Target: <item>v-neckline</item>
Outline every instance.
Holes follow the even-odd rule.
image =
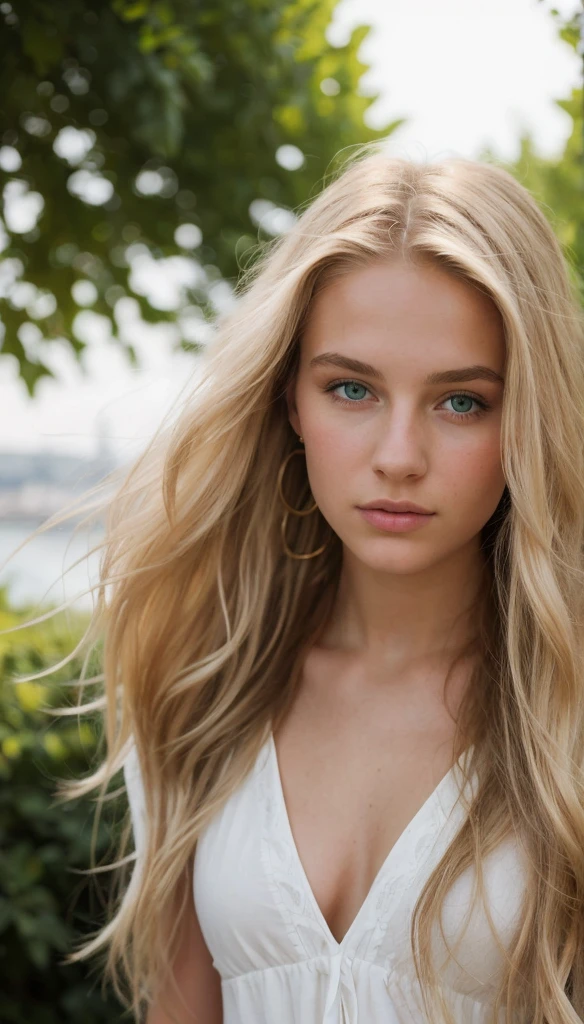
[[[268,745],[272,769],[272,777],[282,819],[293,854],[295,863],[306,892],[312,904],[315,913],[330,943],[338,953],[347,945],[369,907],[374,894],[393,862],[399,854],[416,825],[423,819],[451,782],[455,771],[466,752],[462,753],[442,778],[400,834],[384,859],[364,899],[345,933],[340,941],[334,936],[315,895],[305,870],[293,833],[284,794],[273,730],[269,731]]]

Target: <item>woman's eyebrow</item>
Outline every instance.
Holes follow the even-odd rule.
[[[424,381],[426,385],[463,382],[480,379],[503,384],[505,379],[494,370],[482,365],[473,365],[471,366],[436,372],[429,374]],[[309,364],[311,368],[323,365],[331,365],[380,380],[384,380],[383,373],[370,364],[332,352],[327,352],[313,358]]]

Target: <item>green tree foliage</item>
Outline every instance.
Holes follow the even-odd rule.
[[[0,637],[0,970],[1,984],[0,1017],[2,1024],[113,1024],[129,1019],[110,992],[102,993],[102,981],[97,972],[97,962],[65,965],[62,958],[103,921],[103,909],[110,873],[98,875],[99,885],[82,872],[88,870],[95,809],[93,799],[84,799],[61,804],[54,798],[58,778],[78,778],[90,769],[99,745],[99,722],[88,717],[80,723],[77,716],[55,719],[44,708],[76,704],[75,695],[64,684],[82,673],[79,659],[49,675],[48,681],[17,683],[12,678],[33,674],[58,663],[79,641],[85,621],[80,614],[73,631],[55,626],[55,619]],[[105,803],[95,838],[96,863],[109,858],[115,833],[127,808],[124,797]],[[0,590],[0,631],[33,617],[33,608],[10,609],[4,589]]]
[[[508,168],[532,193],[542,206],[553,225],[571,265],[584,303],[584,92],[582,84],[574,88],[567,99],[556,99],[556,104],[572,118],[572,129],[561,158],[543,158],[536,152],[530,135],[522,135],[520,142],[520,156]],[[554,12],[560,37],[582,55],[583,27],[584,15],[576,9],[572,18],[566,19]]]
[[[85,344],[75,323],[81,301],[106,318],[133,364],[138,360],[133,346],[120,336],[114,308],[121,296],[134,296],[148,322],[176,318],[176,309],[156,309],[136,284],[131,262],[138,257],[190,257],[194,270],[182,304],[205,320],[214,314],[210,296],[219,278],[234,283],[244,260],[253,259],[261,246],[311,194],[341,149],[385,136],[403,122],[398,119],[377,132],[365,126],[363,116],[376,96],[360,94],[357,84],[366,66],[356,55],[369,27],[356,27],[346,45],[334,48],[325,36],[337,0],[92,0],[51,3],[43,0],[0,3],[0,156],[5,200],[38,204],[38,223],[19,228],[7,218],[3,268],[13,280],[0,310],[5,329],[3,351],[15,356],[31,396],[39,378],[52,372],[43,360],[43,339],[66,338],[78,357]],[[194,346],[182,334],[179,343],[188,349]],[[83,290],[71,291],[78,281],[86,282]]]

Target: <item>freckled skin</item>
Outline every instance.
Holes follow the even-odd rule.
[[[427,386],[423,377],[432,372],[477,364],[486,365],[504,376],[505,344],[501,315],[489,297],[435,264],[407,266],[398,262],[378,264],[356,270],[335,280],[316,297],[302,343],[298,374],[287,393],[290,423],[305,442],[307,470],[312,492],[323,515],[343,542],[345,561],[401,577],[426,573],[445,561],[460,565],[463,578],[478,558],[480,530],[493,513],[506,487],[499,453],[503,385],[483,380]],[[381,533],[365,521],[355,507],[381,496],[393,500],[410,499],[436,513],[421,530],[400,534]],[[333,351],[371,364],[383,373],[383,382],[333,366],[309,367],[312,357]],[[476,417],[464,417],[461,413],[479,411],[478,403],[451,396],[468,391],[490,403],[491,408]],[[346,401],[337,403],[323,387],[336,380],[355,381],[362,386],[352,391],[337,385],[335,393]]]

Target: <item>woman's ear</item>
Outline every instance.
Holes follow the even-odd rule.
[[[302,433],[296,403],[296,386],[297,378],[295,374],[287,386],[285,393],[286,403],[289,421],[295,432],[299,435]]]

